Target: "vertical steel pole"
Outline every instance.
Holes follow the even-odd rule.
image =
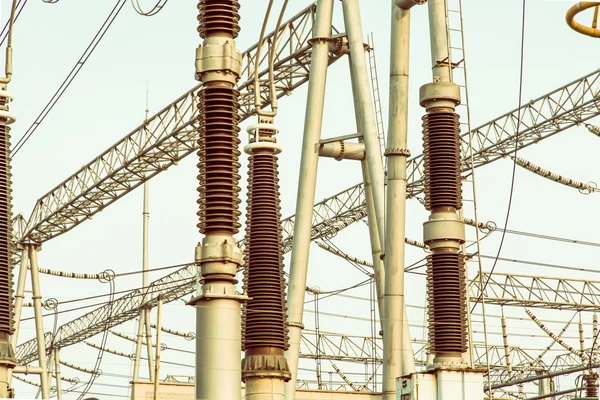
[[[148,182],[144,182],[143,205],[142,219],[143,225],[142,240],[143,238],[142,249],[142,290],[145,291],[148,285],[148,235],[149,209],[148,186]],[[133,380],[135,381],[139,379],[139,373],[143,340],[143,335],[145,324],[145,310],[141,310],[138,322],[138,326],[135,357],[134,363]],[[142,304],[144,304],[146,300],[145,294],[142,299]],[[148,109],[146,109],[146,118],[147,120]],[[149,356],[149,366],[151,362],[151,358]]]
[[[160,381],[159,377],[160,365],[160,355],[161,345],[160,341],[162,325],[162,295],[159,295],[158,299],[157,312],[157,320],[156,327],[157,331],[156,335],[155,356],[155,370],[154,377],[155,375],[154,384],[154,400],[159,400],[159,391]]]
[[[429,0],[428,3],[429,18],[432,71],[434,77],[439,77],[439,82],[453,82],[449,56],[449,46],[447,25],[446,16],[447,0]]]
[[[20,266],[15,297],[14,314],[14,332],[10,339],[10,343],[14,350],[16,349],[19,333],[20,323],[24,299],[25,290],[29,261],[29,245],[22,245]],[[8,370],[8,381],[10,385],[12,382],[12,370]]]
[[[285,400],[294,400],[295,394],[300,341],[303,324],[304,297],[306,284],[312,224],[312,215],[315,195],[318,161],[318,146],[321,135],[325,89],[326,83],[333,10],[334,0],[318,0],[315,25],[313,30],[311,68],[308,91],[303,137],[294,230],[294,238],[291,257],[287,300],[288,308],[289,342],[290,346],[285,355],[289,365],[292,376],[291,380],[285,384]]]
[[[155,379],[154,372],[154,362],[152,348],[151,322],[150,319],[150,310],[151,309],[147,308],[143,310],[145,330],[146,334],[146,345],[148,362],[149,376],[150,381],[153,381]]]
[[[405,307],[404,284],[406,192],[406,166],[407,158],[410,154],[407,143],[408,119],[409,50],[410,40],[410,11],[401,9],[392,0],[391,45],[388,137],[386,154],[388,158],[386,211],[385,258],[385,305],[383,381],[383,400],[396,400],[396,378],[415,372],[414,359]]]
[[[40,289],[38,261],[37,257],[38,245],[33,244],[29,246],[29,257],[31,261],[31,270],[32,286],[34,310],[36,335],[38,350],[38,359],[42,372],[40,376],[42,399],[49,399],[49,384],[47,371],[45,339],[44,332],[41,299],[42,298]]]
[[[373,265],[377,296],[378,309],[381,327],[382,331],[385,317],[384,308],[384,296],[385,278],[383,261],[381,259],[381,249],[378,229],[373,200],[373,196],[372,187],[370,179],[368,165],[367,161],[363,159],[361,162],[361,166],[365,195],[365,200],[367,212],[367,218]]]
[[[143,338],[143,332],[144,324],[143,311],[141,311],[137,322],[137,327],[136,346],[134,364],[132,379],[135,383],[139,378],[139,373],[141,357],[142,346]]]
[[[60,362],[60,356],[59,349],[55,347],[54,352],[55,369],[56,373],[56,390],[57,398],[58,400],[62,400],[62,383],[61,379]]]
[[[382,250],[385,254],[384,242],[385,232],[384,205],[384,175],[381,151],[379,141],[371,91],[368,78],[368,70],[366,64],[365,52],[360,11],[358,0],[342,0],[345,25],[349,41],[352,84],[359,124],[358,128],[363,137],[370,178],[373,191],[373,200]]]

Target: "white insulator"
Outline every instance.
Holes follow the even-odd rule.
[[[501,318],[503,340],[507,370],[507,371],[510,377],[512,374],[512,367],[510,359],[510,353],[508,341],[507,327],[506,323],[506,319],[503,315]]]
[[[279,128],[275,125],[271,123],[259,123],[248,126],[246,130],[247,130],[248,134],[252,135],[256,135],[260,129],[271,130],[275,132],[275,134],[276,134],[280,132]]]
[[[586,128],[592,133],[598,136],[600,136],[600,127],[593,125],[589,124],[585,124]]]
[[[583,194],[589,194],[598,191],[597,185],[593,182],[585,183],[568,178],[565,177],[552,172],[534,164],[531,162],[518,157],[513,157],[517,165],[518,165],[538,175],[562,184],[579,190]]]
[[[580,321],[578,325],[579,325],[579,335],[580,347],[580,351],[582,355],[585,354],[585,345],[584,332],[583,323]],[[585,361],[583,357],[582,358],[582,362],[584,362]]]
[[[244,152],[247,154],[252,155],[255,150],[260,149],[272,149],[274,154],[276,155],[281,153],[282,149],[282,147],[276,143],[268,142],[262,142],[258,142],[250,143],[244,147]]]
[[[581,352],[569,345],[565,342],[558,336],[554,335],[541,321],[536,318],[530,310],[526,309],[525,311],[536,324],[549,336],[557,343],[567,350],[577,355],[583,359],[588,360],[589,358],[585,352]]]
[[[13,95],[5,90],[0,90],[0,98],[4,98],[4,106],[0,108],[0,118],[4,118],[6,120],[5,125],[9,125],[15,122],[16,118],[15,114],[11,113],[8,108],[8,104],[13,100]]]
[[[262,141],[258,131],[263,130],[268,130],[273,132],[273,135],[279,133],[279,128],[275,125],[271,123],[263,122],[248,126],[247,131],[249,135],[249,144],[244,147],[244,153],[251,155],[254,150],[261,149],[271,149],[275,155],[281,153],[282,149],[277,143]]]

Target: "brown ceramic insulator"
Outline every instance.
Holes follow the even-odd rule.
[[[249,237],[251,222],[251,204],[252,200],[250,195],[252,191],[253,161],[253,157],[251,154],[248,158],[247,196],[246,211],[245,229],[244,246],[243,269],[243,292],[245,295],[248,291],[248,276],[249,254],[250,242]],[[241,328],[242,336],[242,350],[244,350],[243,346],[245,334],[247,302],[243,302],[241,306],[242,314]]]
[[[599,390],[597,381],[599,376],[593,373],[592,373],[585,376],[586,384],[586,397],[589,398],[598,398]]]
[[[240,178],[239,171],[240,165],[238,161],[240,153],[238,149],[240,142],[238,136],[239,130],[239,92],[232,88],[224,87],[205,87],[199,93],[198,116],[199,128],[198,151],[199,211],[200,222],[198,226],[200,233],[205,234],[212,232],[226,232],[232,235],[238,232],[240,211],[239,210],[239,182]]]
[[[12,245],[12,228],[11,219],[12,215],[11,204],[11,176],[10,153],[10,139],[9,130],[11,129],[6,126],[6,120],[0,118],[0,333],[7,334],[12,334],[14,330],[13,307],[13,268],[11,260]],[[2,98],[1,106],[4,100]]]
[[[234,0],[200,0],[197,6],[199,11],[198,18],[199,25],[197,30],[202,38],[204,38],[215,35],[223,35],[235,38],[238,36],[240,29],[239,22],[240,18],[239,11],[240,5],[238,1]]]
[[[269,149],[259,149],[254,152],[252,163],[251,191],[249,191],[250,223],[247,227],[248,263],[246,268],[247,278],[247,294],[250,298],[247,303],[243,342],[243,350],[249,350],[268,347],[286,350],[288,346],[285,301],[285,280],[283,274],[283,256],[281,246],[280,210],[277,159]]]
[[[464,353],[467,348],[467,321],[466,316],[467,310],[466,299],[464,256],[456,253],[443,252],[441,253],[434,253],[427,256],[427,282],[430,348],[437,354],[457,354]]]
[[[435,111],[427,114],[423,117],[425,176],[425,192],[426,208],[430,210],[437,207],[453,207],[457,209],[462,208],[462,198],[459,123],[459,116],[453,112],[443,111]]]

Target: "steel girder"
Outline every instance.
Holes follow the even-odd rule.
[[[165,170],[193,152],[197,147],[197,93],[202,85],[197,85],[160,111],[67,179],[62,182],[38,200],[28,221],[26,229],[19,239],[41,243],[64,233],[91,217],[148,180]],[[270,104],[269,94],[268,57],[271,48],[276,45],[274,62],[277,97],[288,95],[294,90],[308,81],[310,70],[312,28],[315,19],[316,5],[312,4],[282,25],[279,31],[277,43],[273,43],[273,32],[264,39],[264,46],[258,67],[262,89],[260,93],[263,107]],[[241,116],[243,120],[254,114],[253,78],[256,64],[257,43],[243,53],[243,68],[238,89],[241,93]],[[334,27],[331,34],[337,39],[337,43],[331,43],[330,65],[344,55],[343,36]]]
[[[494,274],[484,273],[482,279],[485,286],[484,296],[486,304],[505,305],[580,311],[600,311],[600,281],[596,281],[580,279],[543,277],[513,274],[495,273]],[[479,274],[470,283],[470,292],[471,302],[480,301],[481,289]]]

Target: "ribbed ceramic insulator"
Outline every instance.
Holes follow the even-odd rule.
[[[243,274],[242,285],[243,293],[247,295],[248,289],[248,276],[249,254],[250,242],[249,238],[251,222],[251,208],[252,200],[250,195],[252,192],[253,162],[253,157],[251,154],[248,158],[248,167],[247,190],[246,215],[245,226],[244,248],[243,267]],[[241,330],[242,334],[242,348],[245,336],[246,316],[247,302],[243,302],[241,306],[242,314]]]
[[[427,279],[428,301],[429,329],[430,346],[435,354],[446,354],[450,353],[457,354],[464,353],[467,348],[467,334],[465,272],[464,258],[461,254],[444,252],[442,253],[434,253],[427,256]]]
[[[232,235],[238,232],[240,212],[238,208],[240,202],[239,195],[240,165],[238,161],[240,153],[238,149],[240,142],[238,136],[239,130],[239,92],[232,88],[207,86],[199,92],[198,116],[199,128],[198,151],[199,211],[200,222],[198,226],[202,234],[207,234],[212,231],[226,232]]]
[[[590,374],[586,376],[586,397],[589,398],[598,398],[599,390],[597,381],[599,377],[595,374]]]
[[[428,210],[438,207],[453,207],[457,209],[462,208],[461,167],[460,158],[459,116],[453,112],[433,110],[423,117],[425,176],[425,205]]]
[[[248,295],[251,299],[247,301],[243,345],[243,350],[268,347],[285,350],[289,347],[286,322],[285,291],[285,280],[283,274],[283,256],[281,245],[280,207],[278,177],[277,157],[269,149],[256,149],[252,157],[251,191],[249,188],[250,222],[247,226],[247,245],[248,263],[246,267]]]
[[[239,11],[240,5],[238,1],[234,0],[200,0],[197,6],[199,11],[197,19],[199,23],[198,30],[199,34],[203,38],[214,35],[223,35],[230,36],[234,38],[238,36],[240,29],[239,22],[240,18]]]
[[[11,219],[12,215],[11,196],[11,176],[10,153],[10,137],[9,133],[10,129],[6,124],[6,120],[2,118],[0,120],[0,332],[12,334],[14,331],[13,306],[14,302],[13,293],[13,267],[11,259],[12,249],[12,228]],[[5,99],[0,99],[0,106],[3,106]]]

